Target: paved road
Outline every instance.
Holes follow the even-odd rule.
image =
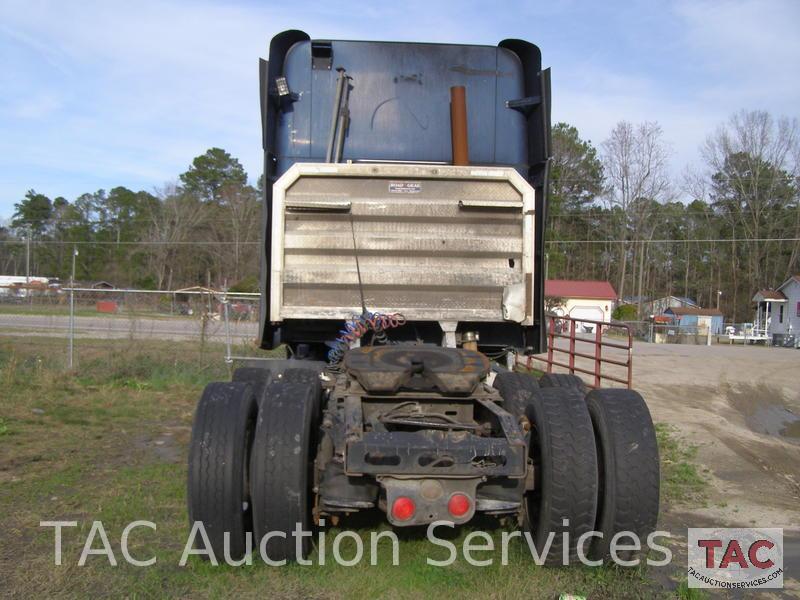
[[[107,339],[129,338],[136,339],[188,340],[200,339],[203,333],[200,319],[188,317],[172,318],[131,318],[122,316],[116,317],[75,317],[76,337]],[[69,320],[68,316],[0,314],[0,335],[29,335],[67,337],[69,329]],[[258,325],[252,322],[230,322],[231,337],[237,342],[256,338]],[[206,323],[205,338],[209,341],[225,341],[226,331],[224,321],[212,320]]]

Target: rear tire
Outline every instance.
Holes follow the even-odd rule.
[[[201,521],[208,536],[212,551],[218,560],[223,560],[224,533],[228,531],[230,538],[229,545],[231,558],[238,559],[245,554],[247,532],[252,531],[252,516],[248,486],[248,454],[253,435],[257,413],[257,404],[250,384],[239,382],[215,382],[207,385],[198,404],[194,419],[189,450],[188,489],[188,509],[191,522]]]
[[[295,383],[307,385],[312,388],[313,408],[312,413],[315,419],[319,418],[321,405],[322,391],[319,372],[315,370],[306,368],[287,368],[281,375],[281,381],[285,383]]]
[[[585,394],[586,392],[586,385],[582,379],[576,375],[572,374],[556,373],[545,373],[539,380],[539,386],[543,388],[554,387],[570,387],[578,389]]]
[[[531,423],[530,454],[534,462],[535,488],[525,495],[525,526],[531,531],[537,551],[542,553],[551,534],[553,538],[544,564],[551,566],[562,564],[565,550],[562,532],[569,532],[569,546],[566,550],[570,562],[577,557],[577,540],[583,534],[593,529],[596,515],[598,479],[597,460],[591,421],[582,392],[572,387],[540,388],[528,406],[528,417]],[[562,524],[568,518],[568,525]]]
[[[234,370],[233,374],[232,381],[239,382],[250,383],[253,389],[254,394],[258,402],[260,403],[265,389],[272,377],[271,370],[254,367],[241,367]]]
[[[518,418],[526,415],[527,406],[534,396],[539,390],[539,386],[536,380],[533,376],[522,373],[512,372],[504,372],[496,375],[492,386],[498,391],[503,399],[503,408],[508,412]]]
[[[633,390],[621,389],[599,389],[591,391],[585,398],[594,428],[600,473],[600,482],[597,519],[595,529],[603,534],[603,539],[593,537],[590,555],[593,561],[608,558],[611,540],[616,533],[623,531],[635,532],[643,544],[649,534],[655,531],[659,509],[660,465],[655,431],[649,411],[641,395]],[[623,559],[630,560],[634,552]]]
[[[268,557],[275,561],[295,561],[306,556],[310,549],[309,536],[304,536],[299,555],[296,546],[296,539],[291,535],[299,522],[304,532],[311,532],[310,472],[313,431],[318,422],[313,416],[315,387],[306,384],[281,381],[274,381],[267,388],[259,411],[250,464],[250,476],[253,507],[253,526],[256,548],[260,549],[260,541],[269,532],[280,532],[287,537],[272,536],[267,542],[266,551]]]

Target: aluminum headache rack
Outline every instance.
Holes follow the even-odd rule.
[[[270,317],[273,322],[288,319],[347,319],[361,312],[363,303],[374,312],[400,312],[409,320],[445,322],[509,322],[525,326],[534,324],[533,297],[535,190],[514,168],[399,164],[308,164],[296,163],[273,185],[270,290]]]

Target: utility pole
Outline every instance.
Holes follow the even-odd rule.
[[[549,253],[545,253],[545,280],[549,279]]]
[[[70,286],[70,302],[69,325],[68,367],[70,371],[73,369],[74,361],[73,352],[74,354],[74,325],[75,327],[74,300],[75,274],[76,270],[76,258],[78,255],[77,245],[73,246],[72,263]]]
[[[32,299],[30,285],[30,260],[31,238],[31,228],[29,223],[26,227],[26,294],[29,304],[32,304]]]
[[[30,254],[31,234],[31,230],[30,225],[26,225],[26,286],[30,286]]]

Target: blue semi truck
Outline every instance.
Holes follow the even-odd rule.
[[[220,555],[227,536],[231,556],[244,554],[249,536],[274,559],[299,559],[311,550],[290,536],[297,527],[306,531],[366,511],[381,511],[394,527],[424,526],[440,519],[463,525],[479,514],[528,530],[539,549],[549,546],[548,565],[576,555],[578,538],[593,530],[589,555],[604,558],[614,533],[629,530],[643,537],[655,529],[659,498],[658,456],[652,420],[640,395],[628,389],[588,390],[576,376],[548,374],[539,378],[513,371],[514,356],[546,351],[542,266],[550,145],[550,72],[542,68],[540,48],[525,40],[504,40],[496,46],[318,40],[294,29],[273,37],[268,60],[260,60],[260,103],[264,160],[263,230],[259,343],[263,349],[285,348],[287,357],[252,361],[234,372],[233,381],[208,384],[197,407],[189,451],[189,518],[204,525],[212,549]]]

